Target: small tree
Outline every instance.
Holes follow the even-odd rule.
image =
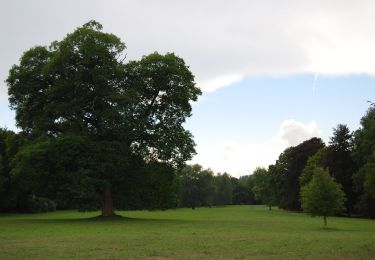
[[[277,205],[278,199],[278,198],[277,191],[278,193],[277,179],[274,171],[268,171],[264,168],[258,168],[254,171],[253,175],[254,181],[254,185],[252,189],[256,199],[263,201],[261,202],[268,206],[269,210],[271,210],[272,206]]]
[[[334,179],[330,175],[328,171],[318,166],[314,171],[313,179],[308,184],[301,188],[300,199],[301,197],[301,204],[304,211],[309,213],[313,216],[323,216],[324,220],[324,226],[327,227],[327,217],[341,212],[345,209],[344,205],[345,199],[345,195],[340,184],[336,183]]]

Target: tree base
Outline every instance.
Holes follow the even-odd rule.
[[[96,220],[123,220],[127,218],[120,215],[114,214],[110,216],[106,216],[100,215],[95,217]]]

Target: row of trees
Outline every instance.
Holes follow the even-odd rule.
[[[180,207],[190,207],[193,209],[196,207],[208,207],[221,205],[238,204],[258,204],[259,202],[255,197],[252,190],[253,180],[253,176],[244,176],[238,179],[229,175],[228,173],[219,174],[215,175],[211,169],[203,169],[201,165],[196,164],[194,165],[188,165],[179,171],[180,185]]]
[[[119,174],[114,185],[116,191],[114,195],[116,208],[133,209],[174,208],[178,206],[192,208],[206,206],[236,204],[254,204],[265,203],[268,207],[277,206],[284,209],[297,211],[304,209],[310,211],[319,196],[314,195],[314,188],[325,179],[331,178],[339,186],[331,185],[327,192],[343,190],[346,199],[334,192],[333,196],[338,196],[338,201],[345,202],[344,206],[329,204],[326,210],[328,215],[344,209],[347,215],[358,214],[374,217],[375,185],[374,177],[375,157],[373,150],[375,146],[375,108],[373,104],[361,120],[361,128],[352,134],[346,125],[337,125],[327,147],[320,138],[313,138],[293,147],[287,148],[279,157],[275,164],[266,168],[257,168],[252,175],[235,178],[226,173],[216,175],[209,169],[204,169],[199,165],[189,165],[177,170],[164,162],[146,161],[133,155],[130,163],[120,165],[126,174]],[[113,149],[118,152],[122,148],[107,144],[107,150],[98,150],[87,141],[71,136],[64,135],[54,139],[48,138],[35,142],[25,133],[15,133],[1,128],[0,136],[0,211],[32,211],[35,201],[46,198],[57,204],[57,208],[97,209],[101,199],[99,186],[100,178],[95,175],[98,165],[95,160],[105,161],[103,156],[108,157]],[[119,162],[121,159],[114,157],[113,161]]]
[[[304,142],[297,146],[287,148],[279,157],[275,164],[266,168],[257,168],[252,175],[235,178],[226,173],[216,175],[209,169],[204,169],[199,165],[189,165],[177,171],[168,164],[154,161],[146,161],[133,155],[130,162],[119,165],[125,174],[118,174],[114,186],[116,191],[114,195],[116,208],[133,209],[173,208],[179,206],[193,208],[203,206],[235,204],[257,204],[261,202],[271,207],[278,206],[284,209],[297,211],[308,208],[310,204],[305,199],[308,192],[306,187],[311,184],[315,174],[321,176],[323,171],[333,178],[344,192],[346,198],[343,207],[338,207],[329,214],[345,208],[346,215],[357,214],[374,217],[375,183],[374,179],[375,155],[373,151],[375,146],[375,108],[373,104],[361,120],[361,128],[353,133],[344,125],[337,125],[327,146],[318,138],[313,138]],[[86,140],[67,135],[51,138],[38,139],[36,143],[24,132],[16,133],[0,128],[0,211],[28,211],[39,210],[36,201],[41,201],[45,204],[55,203],[60,208],[97,209],[101,202],[100,176],[95,175],[98,171],[97,161],[104,162],[111,154],[113,162],[121,162],[118,151],[122,149],[109,142],[106,150],[100,149]]]
[[[333,203],[328,208],[335,209],[328,214],[336,213],[345,209],[346,215],[358,214],[370,217],[375,217],[375,107],[373,103],[360,121],[361,127],[354,132],[350,131],[346,125],[340,124],[335,128],[327,146],[320,138],[313,138],[293,147],[289,147],[281,154],[274,165],[270,165],[268,169],[262,168],[255,169],[254,175],[254,191],[257,198],[270,207],[275,206],[288,210],[298,211],[302,209],[312,212],[318,209],[312,209],[312,203],[317,197],[315,190],[319,182],[331,180],[339,185],[331,184],[329,191],[337,190],[325,198],[335,197],[343,206]],[[340,196],[340,189],[344,195]],[[318,186],[323,190],[323,186]]]
[[[31,140],[23,133],[17,133],[4,129],[0,129],[0,212],[33,212],[53,210],[56,208],[63,209],[96,210],[101,204],[100,178],[96,175],[98,164],[95,160],[105,160],[96,156],[107,157],[110,150],[98,151],[85,140],[81,140],[75,136],[66,136],[35,141]],[[148,162],[134,156],[131,163],[121,165],[122,169],[127,174],[119,174],[113,187],[116,192],[114,193],[115,209],[164,209],[180,207],[196,207],[235,204],[259,204],[252,191],[253,176],[244,176],[238,179],[233,177],[226,173],[216,175],[209,169],[204,169],[199,165],[188,165],[178,170],[164,163],[152,161]]]

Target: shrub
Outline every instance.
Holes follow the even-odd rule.
[[[34,195],[29,195],[27,198],[26,202],[26,206],[25,209],[27,213],[33,213],[48,212],[55,211],[56,209],[56,203],[48,198],[38,197]]]

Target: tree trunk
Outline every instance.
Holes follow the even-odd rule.
[[[324,227],[328,226],[327,225],[327,217],[328,216],[324,215]]]
[[[273,206],[269,205],[269,209],[271,212],[272,208],[271,207]]]
[[[112,195],[112,187],[110,182],[106,182],[103,189],[102,198],[102,215],[103,217],[107,217],[114,216],[113,200]]]

